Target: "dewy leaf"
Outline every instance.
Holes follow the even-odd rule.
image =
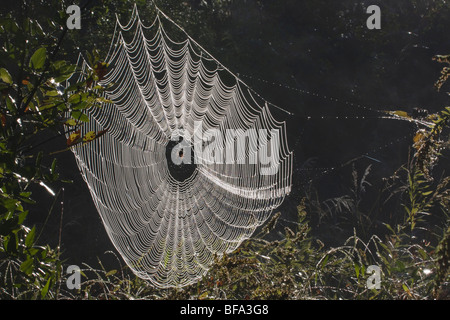
[[[7,95],[9,96],[6,96],[6,104],[7,108],[11,113],[15,113],[16,112],[16,108],[14,103],[11,97],[11,96]]]
[[[96,135],[97,134],[93,131],[89,131],[91,132],[86,133],[83,139],[84,142],[90,142],[95,139]]]
[[[424,139],[425,136],[423,132],[419,132],[414,136],[413,140],[415,144],[416,143]]]
[[[32,257],[29,257],[28,259],[23,262],[20,266],[20,270],[26,274],[28,275],[32,273],[34,265],[33,267],[33,265],[34,261]]]
[[[68,100],[69,103],[74,104],[79,103],[83,101],[83,98],[81,94],[77,93],[76,93],[72,95],[71,95]]]
[[[44,287],[41,292],[41,298],[44,299],[48,292],[51,282],[52,278],[50,277],[47,281],[45,286]]]
[[[31,248],[32,247],[34,243],[35,233],[35,227],[33,227],[30,231],[26,237],[25,241],[25,245],[27,248]]]
[[[410,118],[410,117],[407,112],[403,111],[388,111],[389,114],[404,118]]]
[[[74,145],[79,142],[80,142],[79,140],[81,136],[81,130],[77,130],[76,132],[72,133],[69,137],[67,141],[67,146],[69,147]]]
[[[410,293],[410,289],[404,284],[402,284],[402,287],[405,292],[407,292],[408,295],[412,295]]]
[[[57,160],[56,158],[52,161],[51,170],[51,174],[54,174],[56,171]]]
[[[59,94],[60,93],[56,90],[48,90],[50,91],[46,91],[45,94],[46,96],[51,97],[58,96]]]
[[[357,264],[354,265],[354,266],[357,279],[359,279],[360,270],[360,266]]]
[[[21,212],[18,216],[18,224],[22,224],[28,214],[28,211],[25,211]]]
[[[40,47],[42,48],[37,49],[30,59],[30,63],[29,66],[37,70],[41,69],[44,65],[46,60],[46,52],[47,52],[45,47]]]
[[[64,66],[58,70],[60,75],[55,78],[55,82],[60,83],[68,79],[72,76],[76,69],[76,65],[71,65],[67,66]]]
[[[5,83],[12,84],[12,78],[10,74],[6,69],[2,68],[0,68],[0,76],[1,78]]]
[[[88,122],[89,122],[89,117],[85,114],[80,111],[74,110],[71,114],[72,118],[76,119],[77,121]]]
[[[117,270],[114,269],[110,271],[105,274],[106,277],[111,276],[117,273]]]
[[[65,121],[65,124],[69,126],[75,126],[77,125],[77,121],[74,119],[67,119],[69,120]]]

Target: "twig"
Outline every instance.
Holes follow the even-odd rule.
[[[27,107],[35,95],[39,86],[41,85],[44,79],[44,78],[50,67],[51,61],[53,61],[58,53],[61,46],[63,40],[68,31],[68,27],[66,24],[63,29],[62,33],[59,38],[57,44],[50,57],[45,63],[45,67],[38,80],[34,85],[33,89],[28,96],[26,101],[20,108],[18,112],[19,116],[19,117],[23,115],[24,114]],[[80,11],[83,11],[90,4],[91,0],[90,0],[85,3],[85,4],[81,9]]]
[[[54,206],[55,205],[58,198],[61,193],[62,189],[60,189],[56,195],[54,200],[50,208],[46,218],[44,222],[43,226],[38,236],[37,237],[35,242],[37,243],[41,236],[45,227],[46,226],[50,216],[53,210]]]
[[[63,218],[64,206],[64,187],[60,190],[62,191],[61,208],[61,212],[60,223],[59,232],[58,249],[58,253],[62,252],[61,251],[61,245],[62,227]]]

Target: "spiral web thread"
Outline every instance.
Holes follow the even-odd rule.
[[[268,219],[273,210],[278,207],[291,190],[292,154],[288,148],[284,122],[276,122],[269,110],[269,103],[265,101],[202,48],[177,25],[158,9],[154,22],[149,27],[143,26],[135,6],[131,19],[127,25],[121,25],[118,19],[110,51],[107,58],[109,69],[101,84],[110,87],[104,95],[113,103],[104,103],[101,107],[88,109],[89,122],[83,125],[83,133],[108,129],[106,134],[90,143],[72,148],[78,165],[111,240],[127,264],[137,276],[150,281],[154,286],[162,288],[185,286],[197,282],[207,271],[216,257],[234,250]],[[184,130],[194,136],[195,121],[201,121],[204,130],[214,128],[224,132],[228,129],[254,129],[279,130],[280,140],[277,174],[261,175],[262,164],[210,163],[198,164],[193,174],[184,181],[174,180],[169,171],[166,147],[175,132]],[[168,37],[161,21],[162,17],[181,30],[185,39],[177,42]],[[249,148],[259,148],[253,137],[249,137]],[[81,69],[90,68],[83,60]],[[252,152],[248,151],[244,155],[247,161]]]

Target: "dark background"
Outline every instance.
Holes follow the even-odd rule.
[[[371,164],[370,182],[374,191],[378,188],[382,180],[408,161],[409,147],[417,127],[414,123],[382,118],[381,110],[401,110],[411,113],[415,107],[426,109],[431,113],[442,109],[448,100],[445,92],[438,93],[433,86],[443,66],[431,60],[435,54],[450,54],[450,6],[442,1],[357,1],[243,0],[239,1],[157,1],[159,7],[180,25],[209,52],[267,100],[294,114],[290,115],[275,108],[271,109],[276,119],[287,122],[289,148],[294,152],[293,192],[279,209],[284,220],[296,220],[296,207],[312,186],[322,200],[343,195],[348,191],[353,165],[360,174]],[[113,250],[87,188],[81,177],[72,154],[66,153],[58,156],[63,178],[73,180],[72,184],[54,186],[55,190],[65,189],[56,200],[43,190],[35,190],[34,197],[41,204],[30,220],[42,227],[53,200],[55,204],[40,240],[44,243],[57,244],[60,236],[65,257],[68,263],[80,264],[84,262],[92,264],[107,250]],[[102,55],[106,55],[114,27],[114,13],[118,14],[123,24],[128,19],[132,8],[132,1],[93,1],[83,15],[82,29],[71,31],[64,45],[67,59],[76,62],[78,53],[97,47]],[[382,30],[368,30],[366,8],[373,4],[380,5],[382,17]],[[313,224],[317,236],[330,245],[340,244],[341,238],[329,233],[329,228],[323,228],[317,222]],[[152,2],[138,1],[141,18],[150,23],[155,16]],[[61,140],[44,147],[53,150],[64,147],[65,141]],[[388,210],[378,219],[382,220],[389,217]],[[347,234],[352,230],[344,230],[342,238]],[[51,16],[51,12],[41,12]]]

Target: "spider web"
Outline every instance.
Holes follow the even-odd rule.
[[[277,107],[266,101],[213,57],[168,17],[157,8],[157,16],[150,26],[143,25],[135,5],[129,24],[122,25],[118,20],[111,47],[106,60],[110,67],[107,74],[100,84],[107,88],[104,96],[113,103],[103,103],[101,107],[87,110],[90,121],[83,125],[82,132],[108,130],[101,138],[72,149],[83,177],[87,184],[110,239],[131,270],[138,276],[161,288],[189,285],[200,279],[208,270],[216,257],[234,250],[269,218],[271,214],[291,191],[293,157],[287,145],[285,123],[276,121],[271,114],[269,106]],[[191,146],[198,121],[202,124],[203,130],[218,129],[221,133],[230,130],[277,130],[280,142],[277,153],[276,174],[262,175],[263,165],[249,161],[253,153],[248,149],[243,156],[245,161],[237,163],[220,163],[200,162],[190,176],[183,180],[174,178],[168,168],[166,148],[175,135],[182,136]],[[171,39],[163,25],[162,18],[181,30],[185,38],[180,41]],[[262,146],[250,135],[248,145],[258,149]],[[83,61],[82,70],[90,67]]]

